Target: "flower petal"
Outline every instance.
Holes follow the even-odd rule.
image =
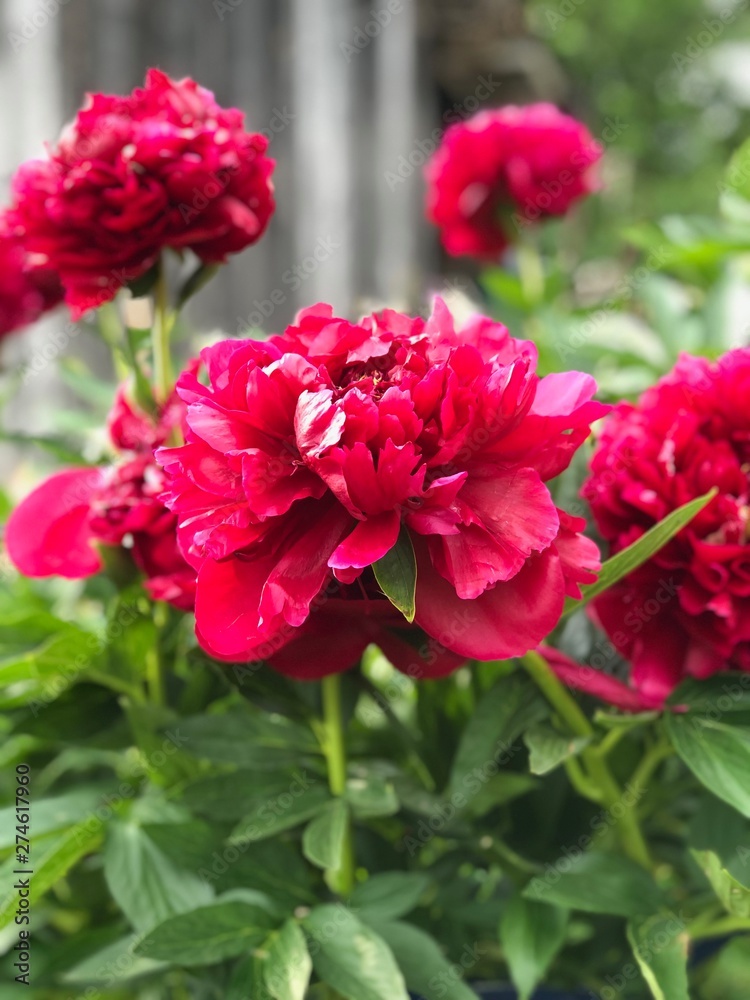
[[[103,471],[93,467],[67,470],[53,475],[27,496],[11,514],[6,527],[6,544],[9,556],[20,572],[31,577],[42,577],[56,575],[74,579],[90,576],[101,569],[101,560],[93,545],[94,538],[89,523],[90,501],[104,483]]]

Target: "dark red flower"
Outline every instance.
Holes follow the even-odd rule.
[[[19,239],[10,232],[5,217],[0,215],[0,337],[36,321],[42,314],[62,301],[62,290],[56,275],[47,265],[44,257],[28,253]]]
[[[595,600],[594,613],[618,651],[632,663],[631,685],[652,706],[659,706],[680,681],[687,677],[703,678],[722,670],[750,670],[750,349],[733,350],[715,362],[683,355],[674,370],[644,394],[636,405],[620,404],[604,426],[583,493],[590,503],[597,526],[614,554],[631,543],[676,508],[717,486],[719,494],[680,534],[643,566]]]
[[[6,544],[9,556],[18,569],[28,577],[59,576],[81,579],[102,570],[102,560],[94,544],[128,547],[135,562],[147,577],[146,586],[152,596],[189,611],[194,606],[195,574],[179,553],[176,535],[176,518],[158,499],[164,487],[164,474],[153,458],[153,448],[166,442],[173,428],[183,425],[184,407],[175,395],[163,409],[157,422],[133,407],[122,388],[118,393],[109,421],[110,436],[119,458],[110,466],[67,469],[50,477],[23,500],[10,516],[6,528]]]
[[[189,79],[174,81],[155,68],[147,73],[145,86],[125,97],[93,94],[46,159],[30,161],[19,169],[13,181],[13,225],[30,250],[44,255],[59,274],[74,317],[113,298],[118,289],[139,277],[155,263],[163,249],[191,250],[204,262],[217,262],[259,240],[273,212],[272,161],[266,156],[267,140],[263,135],[245,132],[242,112],[219,107],[212,94]]]
[[[446,132],[441,144],[426,168],[428,218],[439,228],[443,245],[448,253],[495,260],[513,239],[513,231],[542,217],[564,215],[574,201],[590,193],[595,187],[591,169],[601,156],[601,146],[593,140],[585,126],[550,104],[541,103],[523,107],[510,106],[480,112],[469,120],[452,125]]]
[[[209,386],[187,373],[178,381],[178,391],[188,406],[186,445],[157,453],[170,480],[165,502],[178,516],[181,548],[198,573],[196,616],[199,641],[216,657],[233,660],[266,659],[283,671],[315,677],[351,666],[368,642],[377,641],[398,666],[424,677],[450,671],[468,657],[487,659],[511,656],[535,646],[557,623],[565,596],[599,567],[597,548],[577,534],[582,524],[558,511],[544,482],[562,472],[604,407],[590,399],[596,387],[591,377],[574,372],[538,378],[534,345],[512,339],[502,325],[480,317],[459,332],[441,302],[427,322],[388,310],[353,324],[334,316],[327,305],[305,310],[284,335],[265,342],[227,340],[203,352]],[[408,531],[417,560],[416,621],[427,637],[405,645],[410,626],[383,597],[370,567],[394,547],[403,526]]]

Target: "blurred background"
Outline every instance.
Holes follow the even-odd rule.
[[[232,262],[201,300],[198,316],[233,333],[276,287],[287,295],[270,325],[284,325],[299,306],[323,297],[345,312],[372,298],[419,306],[426,277],[440,271],[435,234],[422,222],[422,162],[453,113],[466,117],[484,106],[547,99],[582,118],[607,147],[606,189],[591,210],[600,214],[590,255],[616,253],[619,225],[673,211],[712,210],[727,153],[746,135],[750,105],[750,28],[743,0],[630,0],[626,3],[573,0],[199,0],[2,0],[0,81],[6,99],[0,108],[0,168],[5,185],[19,162],[38,153],[73,114],[87,91],[127,92],[141,82],[147,66],[159,66],[175,76],[190,75],[215,92],[220,102],[245,109],[250,127],[267,132],[277,164],[278,209],[267,238]]]
[[[584,120],[606,147],[603,192],[578,210],[558,244],[580,289],[593,301],[628,267],[623,229],[674,212],[715,212],[726,159],[748,133],[750,106],[750,26],[746,0],[634,0],[623,3],[577,0],[153,0],[0,0],[0,84],[6,99],[0,107],[0,179],[4,189],[19,162],[40,152],[81,104],[85,91],[125,92],[142,82],[146,68],[156,64],[175,76],[190,75],[215,92],[221,103],[245,109],[249,126],[270,136],[279,206],[265,239],[232,261],[194,303],[189,319],[196,329],[242,333],[254,325],[269,331],[283,328],[300,306],[326,299],[341,313],[359,313],[374,302],[422,310],[430,291],[475,291],[473,265],[441,258],[436,233],[424,222],[422,166],[450,121],[493,105],[548,99]],[[43,430],[50,397],[63,391],[52,365],[36,375],[9,412],[10,425]],[[62,309],[30,335],[12,338],[3,348],[5,370],[28,364],[60,328],[72,335]],[[96,364],[99,345],[82,334],[75,349]]]

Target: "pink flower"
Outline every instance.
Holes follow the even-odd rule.
[[[667,695],[686,677],[703,678],[725,669],[750,670],[750,546],[747,539],[750,514],[750,348],[728,352],[716,362],[683,355],[673,371],[645,393],[636,405],[620,404],[604,426],[583,493],[589,501],[599,530],[614,553],[624,548],[676,508],[717,486],[720,494],[665,547],[639,569],[595,600],[594,614],[618,651],[632,663],[631,686],[652,707],[662,705]]]
[[[178,392],[188,406],[186,445],[156,453],[170,480],[164,502],[178,515],[180,546],[197,573],[196,618],[199,641],[216,657],[232,660],[268,659],[281,671],[312,677],[353,666],[367,642],[377,641],[398,666],[422,677],[448,672],[469,657],[488,659],[512,656],[535,646],[557,623],[565,596],[598,569],[598,550],[578,535],[582,523],[558,511],[544,482],[561,473],[605,407],[591,400],[596,386],[590,377],[575,372],[538,378],[534,345],[512,339],[502,325],[480,317],[458,332],[441,301],[428,321],[387,310],[354,324],[333,316],[330,306],[319,305],[303,312],[285,334],[265,342],[226,340],[202,352],[209,385],[187,372],[178,382]],[[416,623],[426,635],[421,652],[404,645],[410,626],[383,597],[370,567],[392,549],[405,528],[417,554]]]
[[[35,322],[42,314],[62,301],[62,290],[56,275],[46,265],[44,258],[28,253],[19,239],[10,233],[4,217],[0,215],[0,337]]]
[[[596,188],[591,169],[601,156],[601,146],[593,140],[585,126],[550,104],[541,103],[523,107],[510,106],[481,112],[467,121],[451,125],[426,169],[428,219],[439,228],[444,249],[453,256],[467,255],[494,261],[513,239],[513,231],[542,217],[565,215],[572,203]],[[514,213],[521,217],[512,221]]]
[[[263,135],[245,132],[242,112],[219,107],[212,94],[189,79],[175,81],[154,68],[147,73],[145,86],[124,97],[93,94],[46,159],[30,161],[19,169],[13,181],[13,225],[30,250],[44,255],[59,273],[74,318],[114,297],[118,289],[142,275],[156,262],[163,248],[192,250],[202,261],[217,262],[259,240],[274,210],[271,176],[274,164],[265,154],[268,142]]]
[[[74,579],[87,577],[101,571],[103,563],[94,544],[128,547],[138,568],[147,576],[146,587],[155,599],[165,600],[184,610],[193,609],[196,575],[178,552],[175,517],[158,498],[164,487],[164,475],[153,459],[153,447],[165,443],[173,427],[180,426],[185,409],[177,397],[171,399],[156,422],[134,408],[121,388],[118,393],[109,421],[110,437],[120,456],[111,466],[67,469],[50,477],[22,501],[9,518],[6,528],[6,546],[11,560],[24,576],[37,577],[56,575]]]

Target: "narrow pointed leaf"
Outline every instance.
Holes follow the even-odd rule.
[[[582,594],[581,599],[567,598],[563,614],[564,616],[580,608],[646,562],[676,535],[705,507],[711,502],[717,492],[715,488],[705,495],[685,504],[674,511],[644,534],[635,542],[606,561],[601,568],[597,581],[581,588]]]
[[[407,529],[402,526],[397,542],[390,551],[372,566],[376,580],[385,595],[409,622],[413,622],[415,613],[415,599],[417,567],[413,546]]]

